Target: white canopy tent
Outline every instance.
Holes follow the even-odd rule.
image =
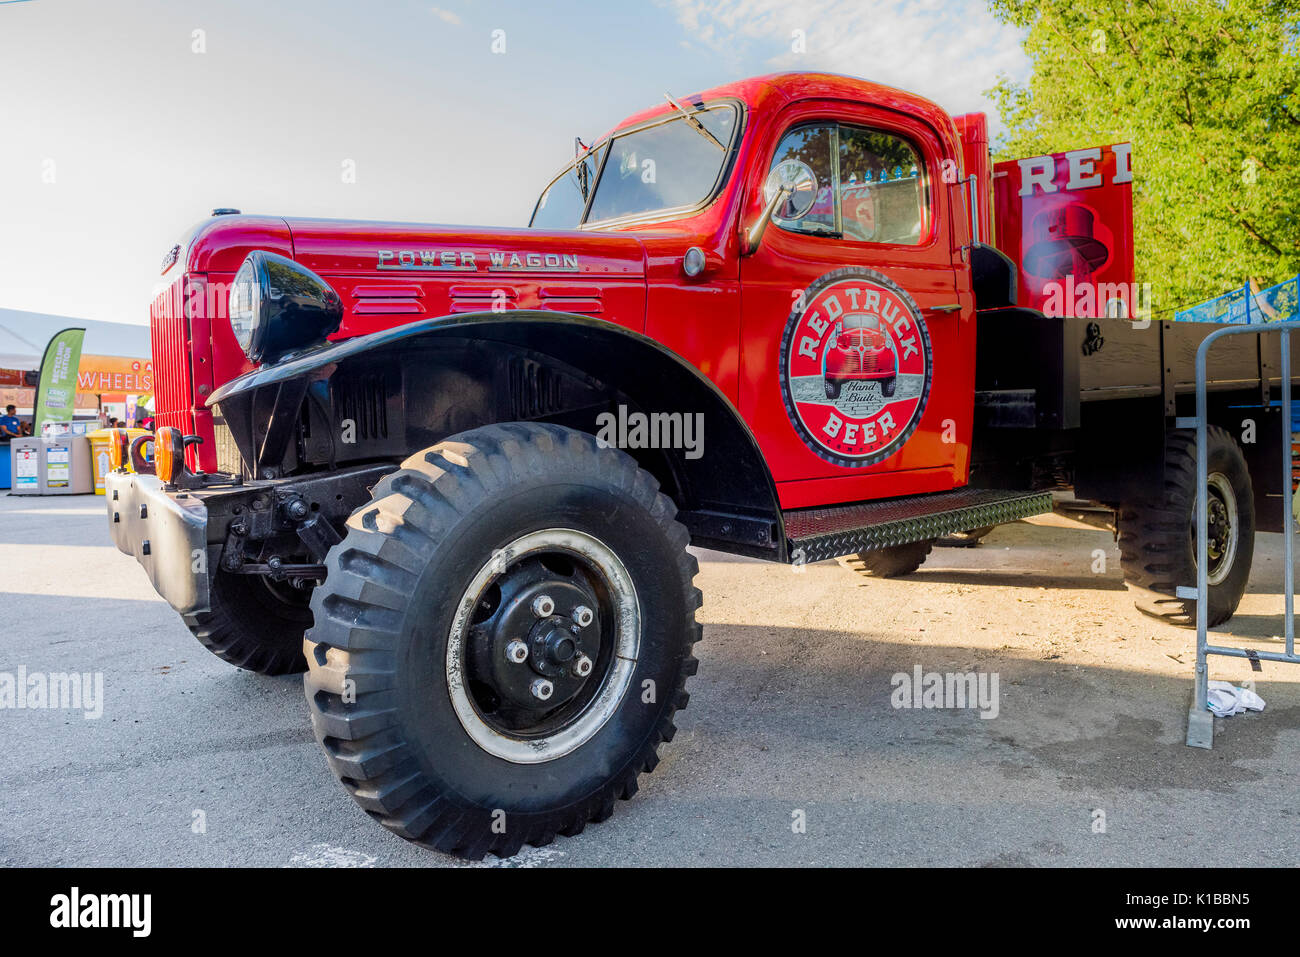
[[[80,327],[86,330],[82,353],[89,355],[117,356],[147,359],[152,354],[149,326],[77,318],[0,308],[0,368],[28,371],[38,370],[49,338],[62,329]]]

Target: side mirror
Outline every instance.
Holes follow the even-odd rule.
[[[757,249],[765,229],[779,207],[784,203],[780,219],[787,221],[793,221],[803,218],[811,209],[817,197],[818,187],[816,174],[808,165],[798,160],[788,159],[780,162],[771,170],[763,188],[765,207],[759,219],[749,232],[747,253],[752,253]]]

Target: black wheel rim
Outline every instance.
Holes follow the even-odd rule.
[[[473,740],[490,753],[518,763],[535,763],[556,758],[587,742],[613,714],[629,686],[639,647],[640,615],[630,577],[613,551],[592,536],[570,529],[547,529],[525,535],[494,555],[471,581],[459,605],[449,638],[446,679],[456,713]]]
[[[1226,578],[1235,560],[1239,525],[1235,492],[1226,476],[1218,472],[1208,475],[1207,488],[1207,579],[1209,584],[1216,585]],[[1197,530],[1196,515],[1194,508],[1190,526],[1190,538],[1194,563],[1198,559]]]

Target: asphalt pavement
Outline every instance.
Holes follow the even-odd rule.
[[[689,704],[658,768],[609,821],[514,858],[470,865],[405,843],[373,823],[334,780],[311,734],[300,677],[268,678],[234,669],[207,653],[153,590],[141,568],[110,545],[101,497],[33,498],[0,494],[0,675],[74,673],[103,676],[102,714],[86,718],[86,708],[0,708],[6,744],[0,759],[0,863],[14,865],[516,866],[685,865],[1296,865],[1300,860],[1300,667],[1268,664],[1254,678],[1266,710],[1220,721],[1213,751],[1183,745],[1194,661],[1194,633],[1140,617],[1126,595],[1111,534],[1056,519],[1001,527],[976,549],[938,549],[917,575],[893,581],[867,580],[834,561],[796,569],[701,551],[704,635]],[[1281,536],[1260,535],[1250,593],[1230,628],[1260,647],[1277,647],[1281,606]],[[922,674],[975,674],[987,692],[983,708],[896,707],[919,665]],[[1212,659],[1212,676],[1240,682],[1253,676],[1245,662]]]

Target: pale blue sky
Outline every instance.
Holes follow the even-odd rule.
[[[0,4],[0,306],[109,321],[147,322],[147,306],[162,255],[188,227],[219,205],[260,213],[522,226],[548,176],[571,155],[575,134],[589,141],[628,114],[660,101],[665,89],[680,95],[750,75],[786,69],[829,69],[915,90],[955,113],[992,107],[983,95],[1000,71],[1021,79],[1029,69],[1016,33],[992,21],[981,0],[623,0],[529,3],[290,0],[27,0]],[[793,30],[804,30],[807,52],[792,52]],[[491,52],[494,30],[505,31],[505,54]],[[342,182],[343,161],[355,161],[356,183]],[[193,52],[195,30],[202,30],[206,53]]]

